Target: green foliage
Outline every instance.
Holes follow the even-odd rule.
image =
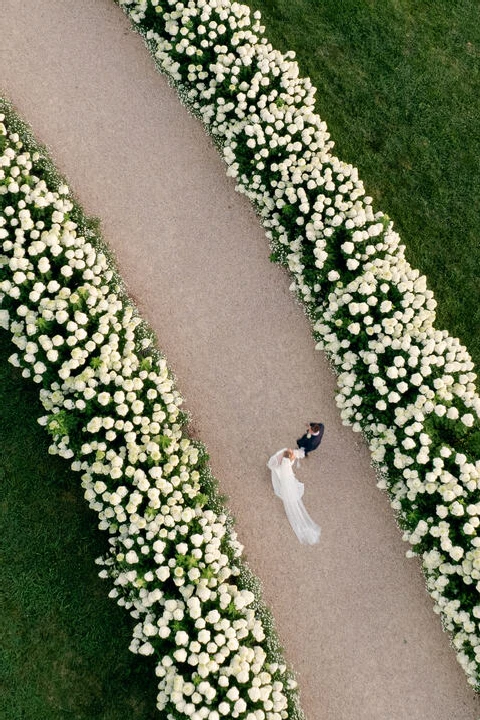
[[[36,321],[36,325],[39,331],[43,333],[48,334],[54,325],[55,324],[51,321],[47,321],[42,317],[38,317]]]
[[[477,3],[466,0],[457,2],[413,3],[409,0],[366,1],[338,0],[247,0],[248,6],[261,11],[266,33],[273,46],[283,51],[296,50],[301,76],[309,75],[317,89],[317,110],[328,126],[340,158],[357,166],[376,210],[388,212],[407,247],[409,261],[426,275],[439,303],[437,327],[445,327],[466,345],[476,364],[480,366],[480,306],[478,218],[480,135],[480,27]]]
[[[169,447],[172,441],[170,437],[162,435],[161,435],[154,437],[155,443],[156,441],[161,449],[165,449]]]
[[[46,428],[48,433],[54,438],[69,435],[72,430],[78,425],[78,421],[73,413],[68,413],[65,411],[61,411],[49,417]]]

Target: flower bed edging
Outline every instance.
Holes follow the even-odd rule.
[[[154,348],[151,332],[138,316],[102,246],[51,163],[7,103],[0,99],[0,270],[1,324],[9,329],[17,351],[9,360],[40,386],[40,399],[47,413],[40,421],[53,438],[50,451],[71,461],[72,469],[82,473],[82,485],[90,507],[99,514],[99,528],[109,533],[110,552],[96,562],[101,566],[100,576],[114,581],[110,595],[136,619],[130,650],[155,657],[159,688],[157,707],[173,720],[230,717],[251,720],[280,720],[303,717],[292,673],[286,668],[268,609],[263,604],[258,582],[241,558],[242,548],[237,539],[231,518],[221,503],[203,445],[191,441],[182,429],[188,417],[180,411],[181,399],[163,356]]]
[[[338,376],[339,393],[337,399],[343,422],[364,433],[380,476],[378,486],[387,490],[411,550],[406,554],[421,557],[427,586],[471,685],[480,692],[480,397],[476,391],[474,367],[468,352],[457,340],[434,327],[436,303],[424,277],[405,260],[405,249],[387,216],[374,210],[355,168],[334,157],[327,129],[314,110],[314,89],[309,79],[301,79],[293,53],[280,54],[265,38],[259,11],[252,14],[247,6],[228,0],[117,0],[144,37],[159,69],[171,79],[184,103],[197,115],[221,150],[230,175],[256,208],[272,246],[273,258],[287,267],[294,277],[294,286],[311,320],[318,349],[325,350]]]

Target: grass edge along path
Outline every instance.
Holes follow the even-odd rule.
[[[252,720],[261,712],[269,720],[303,717],[293,676],[285,665],[270,613],[262,602],[259,582],[241,558],[242,549],[208,466],[205,446],[189,440],[182,429],[188,418],[180,409],[181,399],[162,355],[155,348],[151,331],[136,313],[97,233],[91,227],[44,152],[6,101],[2,101],[1,217],[2,324],[8,327],[18,351],[9,360],[40,386],[40,399],[47,413],[39,421],[53,438],[49,451],[70,461],[72,469],[82,473],[82,486],[91,509],[98,513],[100,529],[108,531],[110,548],[99,561],[101,578],[111,578],[114,586],[109,594],[137,620],[129,650],[155,659],[159,688],[156,707],[176,719],[202,711],[198,717],[245,716]]]
[[[379,474],[379,487],[387,490],[406,541],[412,546],[407,555],[420,555],[428,588],[471,685],[480,690],[480,502],[480,398],[476,392],[474,366],[465,347],[446,332],[435,329],[436,303],[423,275],[411,267],[392,221],[383,213],[374,211],[355,167],[330,154],[333,146],[325,123],[315,113],[314,89],[309,79],[301,78],[293,53],[276,51],[265,36],[259,12],[251,13],[247,6],[225,0],[186,2],[119,0],[137,30],[142,34],[159,70],[167,75],[188,108],[200,119],[219,148],[228,167],[226,173],[237,180],[237,190],[248,197],[256,209],[273,247],[272,258],[287,267],[295,279],[293,286],[311,321],[318,349],[325,350],[338,376],[338,403],[343,421],[366,438]]]

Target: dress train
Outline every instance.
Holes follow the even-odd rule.
[[[318,542],[320,537],[320,528],[311,518],[305,508],[302,499],[304,492],[304,484],[298,481],[293,471],[293,461],[284,456],[284,448],[276,453],[269,459],[267,466],[271,471],[272,483],[275,494],[282,499],[287,517],[299,541],[304,544],[314,544]],[[295,458],[303,457],[303,450],[294,450]]]

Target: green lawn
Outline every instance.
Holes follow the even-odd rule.
[[[1,681],[1,717],[10,720],[128,720],[148,720],[155,717],[156,680],[152,662],[128,651],[133,620],[107,596],[109,585],[98,578],[94,559],[104,550],[106,538],[96,528],[96,515],[88,509],[79,485],[79,475],[71,472],[66,461],[48,455],[48,436],[35,420],[42,414],[37,389],[30,380],[23,380],[6,360],[13,350],[6,331],[0,332],[1,443],[0,462],[2,547],[1,582],[6,601],[0,612],[0,634],[2,638]]]
[[[475,0],[267,0],[248,0],[249,6],[262,11],[267,36],[278,50],[295,49],[302,76],[309,75],[317,89],[317,110],[328,125],[339,157],[358,167],[375,208],[389,214],[408,249],[409,262],[426,274],[439,302],[437,327],[445,327],[466,345],[480,368],[480,244],[478,216],[480,189],[480,38],[479,3]]]

